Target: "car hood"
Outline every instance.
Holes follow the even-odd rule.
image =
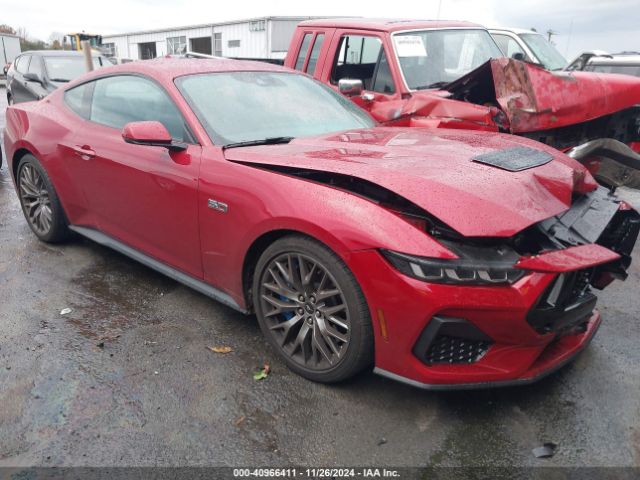
[[[402,119],[425,118],[431,120],[433,126],[476,128],[501,127],[515,133],[533,132],[577,124],[617,112],[640,103],[640,78],[626,75],[606,74],[591,72],[551,72],[537,65],[508,58],[498,58],[489,61],[462,77],[437,90],[416,91],[408,99],[387,101],[381,96],[366,108],[380,122],[397,122]],[[498,105],[506,118],[506,123],[498,113]]]
[[[297,139],[288,144],[227,149],[224,156],[231,161],[263,167],[287,167],[340,174],[362,179],[383,187],[409,200],[465,236],[492,237],[509,237],[533,224],[563,212],[570,207],[574,190],[585,192],[596,188],[596,183],[583,166],[558,151],[526,139],[493,133],[439,129],[377,127]],[[511,171],[474,160],[478,155],[504,152],[507,156],[516,147],[525,147],[530,152],[547,157],[548,163],[518,171]]]

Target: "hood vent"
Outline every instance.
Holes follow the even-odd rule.
[[[540,166],[549,162],[553,159],[552,155],[546,152],[526,147],[514,147],[479,155],[472,158],[473,161],[496,167],[507,171],[516,172]]]

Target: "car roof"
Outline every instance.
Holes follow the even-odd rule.
[[[100,68],[73,81],[70,86],[81,83],[93,78],[107,75],[128,74],[138,74],[145,75],[166,83],[171,83],[176,78],[181,76],[207,73],[252,71],[281,72],[292,73],[294,70],[265,62],[237,60],[223,58],[207,59],[167,57],[162,57],[151,60],[142,60]]]
[[[60,57],[79,56],[83,56],[84,54],[83,52],[66,50],[28,50],[30,51],[25,51],[20,54],[21,55],[29,54],[33,54],[50,57]],[[96,52],[92,52],[93,57],[102,55]]]
[[[522,34],[536,34],[541,35],[540,32],[532,31],[534,30],[524,28],[502,27],[489,27],[488,30],[493,33],[494,32],[509,32],[513,33],[517,35]]]
[[[299,23],[298,27],[319,27],[360,29],[390,32],[419,29],[458,28],[478,28],[485,29],[480,25],[465,21],[435,20],[400,19],[386,18],[338,18],[332,19],[324,19],[310,20]]]
[[[636,52],[622,52],[624,53],[612,54],[605,56],[595,56],[590,58],[587,63],[589,64],[608,65],[640,65],[640,53]]]

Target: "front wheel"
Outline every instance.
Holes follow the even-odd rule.
[[[21,205],[25,217],[31,229],[40,240],[50,243],[56,243],[66,240],[70,233],[68,229],[65,215],[56,192],[47,173],[38,160],[33,155],[25,155],[20,161],[18,166],[16,182]]]
[[[327,383],[341,381],[354,375],[373,362],[373,336],[369,311],[366,301],[359,285],[351,272],[338,256],[321,243],[302,236],[293,235],[279,239],[266,249],[258,261],[253,283],[253,297],[257,318],[261,328],[270,343],[293,371],[310,380]]]

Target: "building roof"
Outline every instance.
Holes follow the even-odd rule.
[[[158,33],[178,31],[227,25],[231,25],[258,21],[263,20],[280,20],[284,21],[288,20],[299,21],[307,20],[322,17],[306,16],[268,16],[264,17],[256,17],[229,21],[198,24],[183,26],[171,27],[137,31],[112,34],[102,35],[103,40],[127,36]]]
[[[292,70],[276,65],[265,62],[237,60],[223,58],[209,59],[202,59],[171,57],[162,57],[151,60],[136,61],[97,69],[73,81],[70,86],[84,82],[95,77],[118,74],[139,74],[146,75],[166,84],[181,76],[208,73],[243,71],[267,71],[292,73]]]
[[[389,32],[418,29],[457,28],[485,28],[480,25],[464,21],[438,20],[395,19],[391,18],[387,19],[383,18],[359,18],[346,18],[318,19],[301,22],[299,26],[310,27],[322,27],[351,28]]]

